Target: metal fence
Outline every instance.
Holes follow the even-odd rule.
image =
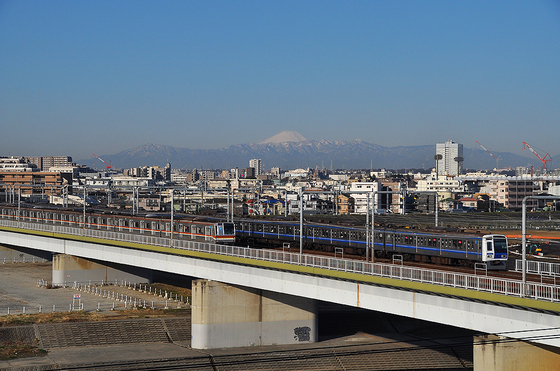
[[[529,273],[537,274],[543,276],[560,276],[560,263],[545,262],[532,260],[527,260],[526,263],[527,264],[526,271]],[[521,273],[522,269],[522,260],[518,259],[515,263],[515,270]]]
[[[81,236],[159,246],[244,258],[304,266],[402,280],[490,293],[521,297],[523,296],[522,281],[477,275],[427,269],[393,264],[379,263],[373,263],[348,259],[326,257],[273,250],[259,249],[218,244],[173,238],[158,237],[147,235],[79,228],[56,225],[0,220],[2,226]],[[526,282],[525,297],[543,301],[560,302],[560,287],[536,282]]]

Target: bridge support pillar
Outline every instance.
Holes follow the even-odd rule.
[[[229,285],[215,281],[203,280],[197,280],[192,282],[192,347],[196,349],[204,349],[281,344],[312,343],[317,341],[317,315],[316,302],[310,299],[245,287]]]
[[[75,282],[84,283],[99,283],[103,282],[108,283],[119,283],[123,282],[132,283],[152,283],[152,270],[141,268],[86,259],[65,254],[57,254],[53,256],[53,270],[52,279],[54,285],[71,285]]]
[[[560,365],[560,348],[523,341],[500,336],[490,335],[474,337],[474,370],[477,371],[489,370],[498,371],[530,370],[535,371],[547,371],[555,369]]]

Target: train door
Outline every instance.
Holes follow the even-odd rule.
[[[388,232],[386,232],[385,235],[385,245],[386,251],[394,251],[396,242],[394,237],[394,233]]]
[[[196,239],[196,235],[198,231],[197,230],[197,226],[193,224],[192,226],[191,224],[191,239]]]
[[[212,241],[213,239],[212,226],[205,226],[205,240],[208,241]]]
[[[485,236],[482,243],[483,247],[482,254],[482,261],[487,262],[485,261],[490,261],[494,259],[494,255],[493,240],[490,238],[486,238],[486,236]]]

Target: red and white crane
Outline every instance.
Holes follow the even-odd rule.
[[[501,156],[499,157],[494,156],[491,152],[480,143],[477,141],[475,142],[491,156],[496,160],[496,166],[497,170],[499,168],[498,163],[499,165],[499,161],[501,158]]]
[[[550,153],[546,153],[546,155],[542,157],[527,143],[526,142],[522,142],[525,146],[523,149],[527,148],[536,156],[540,159],[543,164],[543,170],[545,174],[546,172],[546,163],[550,161],[552,161],[552,159],[549,154]],[[549,157],[547,160],[547,156]]]
[[[108,163],[98,156],[92,153],[92,155],[101,161],[106,165],[106,169],[108,170],[112,168],[111,167]]]

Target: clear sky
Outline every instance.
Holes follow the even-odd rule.
[[[308,139],[359,140],[386,146],[435,144],[451,138],[469,148],[477,148],[476,140],[492,151],[504,151],[531,156],[522,146],[523,141],[554,156],[560,154],[560,2],[550,0],[504,1],[304,1],[184,1],[12,1],[0,0],[0,156],[70,155],[75,159],[92,158],[91,154],[114,154],[146,143],[163,144],[184,148],[207,149],[263,140],[285,130],[296,130]]]

